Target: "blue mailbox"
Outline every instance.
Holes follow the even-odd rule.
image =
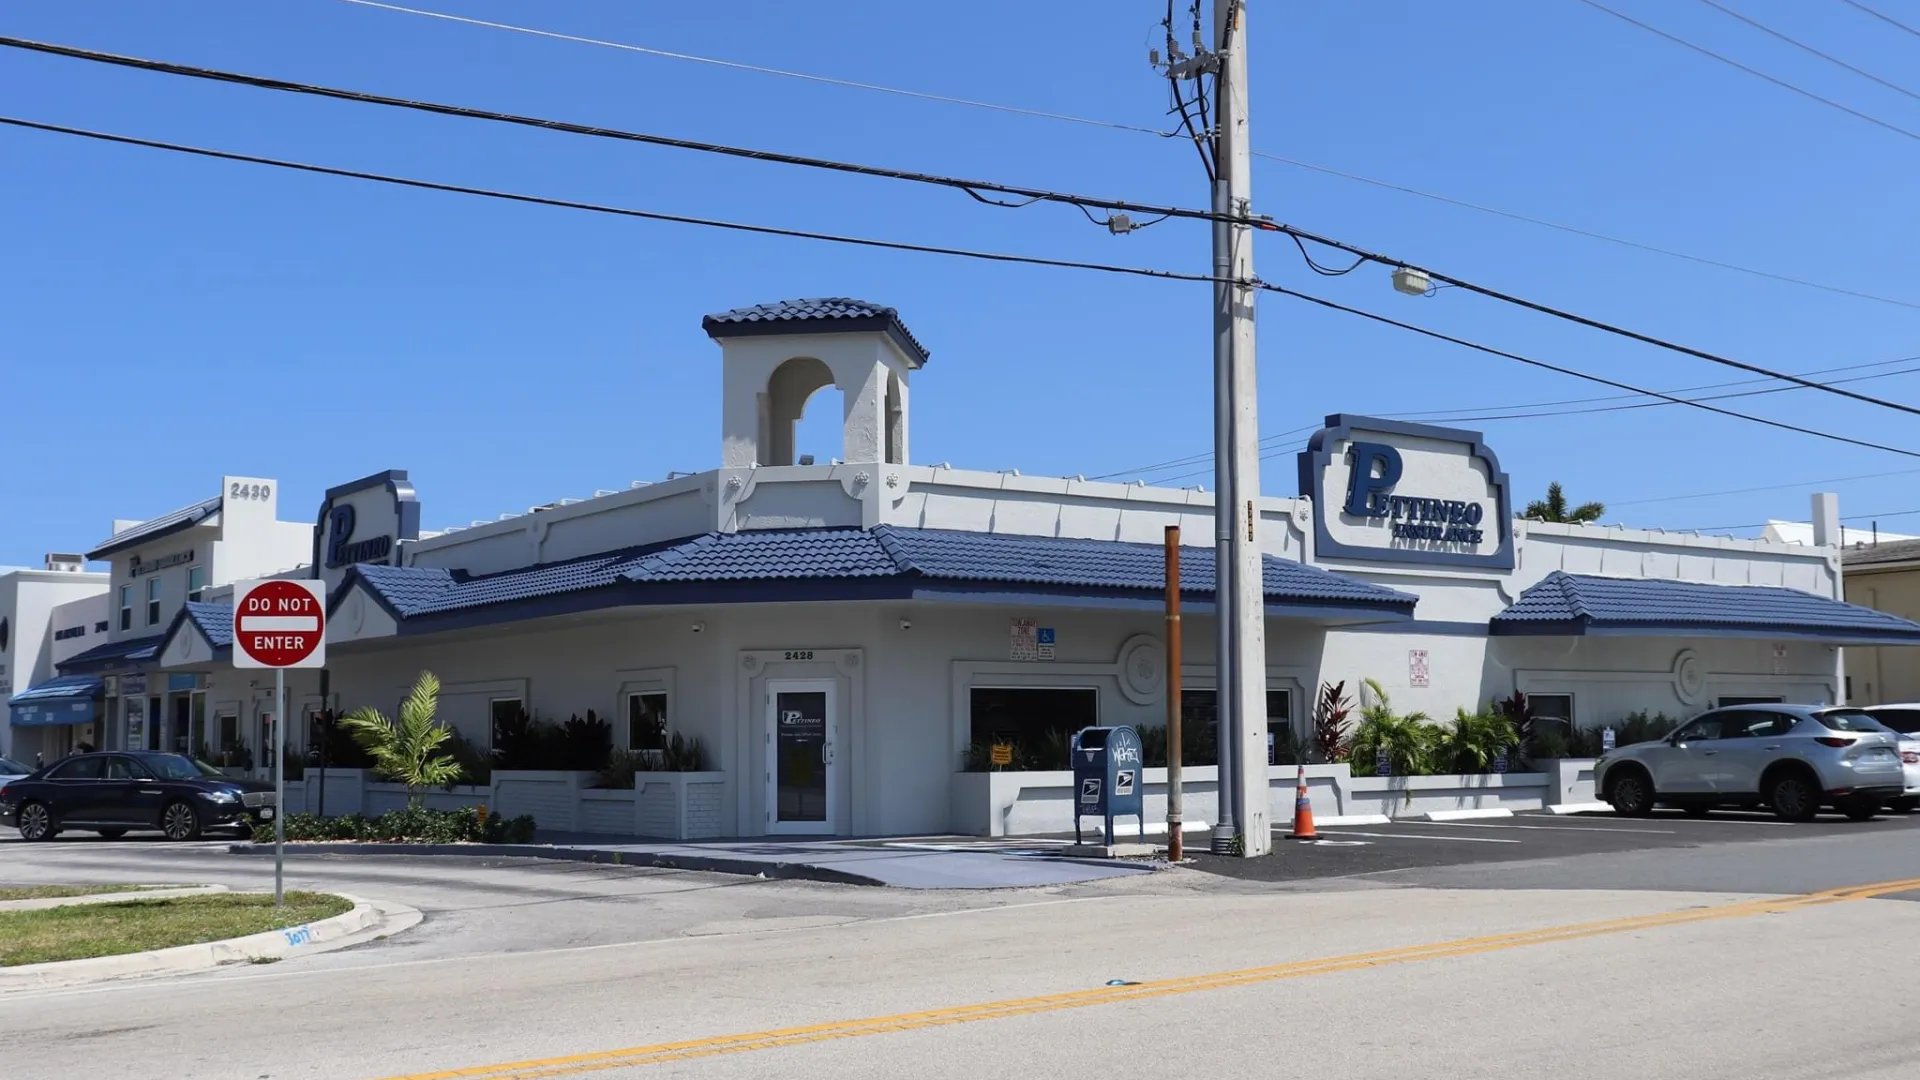
[[[1077,732],[1072,743],[1072,757],[1076,791],[1075,810],[1076,843],[1081,839],[1081,818],[1088,815],[1104,818],[1104,843],[1114,844],[1113,820],[1116,816],[1133,815],[1144,831],[1143,811],[1144,755],[1140,738],[1134,727],[1090,727]]]

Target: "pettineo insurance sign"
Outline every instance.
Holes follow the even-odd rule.
[[[315,668],[324,666],[325,640],[324,582],[310,579],[290,580],[278,579],[237,584],[233,612],[233,662],[239,668]]]

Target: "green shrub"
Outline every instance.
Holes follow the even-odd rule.
[[[512,819],[478,808],[439,810],[413,806],[369,818],[357,814],[325,818],[311,814],[290,814],[283,820],[286,841],[341,841],[439,843],[477,842],[518,844],[531,843],[535,828],[534,818],[524,815]],[[257,824],[253,837],[256,843],[272,843],[274,836],[273,823]]]
[[[600,771],[609,765],[613,751],[611,725],[589,709],[584,718],[574,715],[562,724],[533,718],[522,709],[496,720],[493,735],[493,767],[506,770]]]
[[[1452,726],[1438,729],[1431,765],[1437,770],[1461,774],[1487,773],[1493,771],[1497,759],[1504,753],[1516,758],[1517,733],[1508,717],[1492,711],[1470,713],[1460,707]]]
[[[1427,715],[1421,712],[1399,715],[1393,711],[1388,693],[1375,681],[1370,679],[1364,683],[1374,703],[1362,706],[1362,719],[1355,727],[1349,741],[1349,761],[1358,775],[1373,775],[1376,760],[1383,751],[1386,755],[1392,776],[1424,775],[1429,770],[1436,739],[1445,734],[1431,724]]]

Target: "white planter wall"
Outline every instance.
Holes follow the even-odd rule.
[[[685,773],[640,773],[634,791],[589,788],[596,774],[583,772],[498,770],[489,785],[429,789],[424,802],[429,809],[446,810],[483,806],[508,818],[532,814],[539,829],[552,832],[579,832],[672,839],[709,839],[724,836],[723,814],[726,774],[717,772]],[[408,799],[404,785],[372,780],[365,770],[328,769],[326,811],[330,817],[357,813],[372,816],[405,808]],[[319,787],[316,770],[312,780],[286,784],[288,812],[318,813]]]
[[[1540,810],[1548,805],[1549,779],[1545,773],[1511,773],[1505,774],[1386,777],[1354,777],[1348,783],[1346,805],[1348,814],[1382,814],[1392,817],[1410,817],[1437,811],[1476,809]]]

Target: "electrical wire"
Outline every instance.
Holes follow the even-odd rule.
[[[999,262],[1083,270],[1162,279],[1219,284],[1226,280],[1208,275],[881,240],[671,214],[416,179],[160,141],[0,115],[0,125],[10,126],[201,157],[521,203],[743,232]],[[1250,286],[1520,363],[1637,394],[1659,397],[1717,414],[1845,444],[1918,458],[1919,452],[1786,423],[1667,394],[1503,350],[1267,282],[1254,281]]]
[[[1308,251],[1303,240],[1298,236],[1288,232],[1289,238],[1293,240],[1307,266],[1316,274],[1332,277],[1343,276],[1368,263],[1368,259],[1363,256],[1357,257],[1353,263],[1343,269],[1334,269],[1321,266]]]
[[[1818,49],[1714,0],[1698,0],[1703,4],[1801,50],[1867,79],[1914,99],[1920,99],[1920,94],[1907,88]]]
[[[337,0],[346,4],[519,34],[840,87],[883,93],[902,97],[1165,138],[1182,136],[1183,130],[1168,131],[1100,119],[1046,111],[751,64],[470,17],[372,0]],[[1256,149],[1252,155],[1286,165],[1493,216],[1700,265],[1848,297],[1918,310],[1920,303],[1898,299],[1722,261],[1524,214]],[[1203,131],[1207,126],[1204,93],[1200,99]],[[1202,161],[1211,176],[1212,164],[1202,149]]]
[[[1644,407],[1662,407],[1673,404],[1665,400],[1611,409],[1570,409],[1554,412],[1528,413],[1520,410],[1553,409],[1564,406],[1637,400],[1642,394],[1615,394],[1500,406],[1481,406],[1438,410],[1388,411],[1377,414],[1384,418],[1402,420],[1434,420],[1448,424],[1489,420],[1531,418],[1542,416],[1571,415]],[[1091,479],[1106,479],[1122,476],[1136,476],[1212,460],[1212,452],[1205,452],[1153,464],[1101,474]],[[1802,373],[1808,375],[1857,370],[1920,361],[1920,355],[1894,359],[1830,367]],[[1706,384],[1667,391],[1676,395],[1777,381],[1763,378]],[[1315,430],[1318,424],[1260,437],[1259,444],[1266,445]],[[1834,381],[1845,382],[1915,373],[1920,373],[1920,367],[1908,369]],[[1787,386],[1764,392],[1785,392],[1802,388]],[[1702,400],[1718,400],[1716,396]]]
[[[1815,382],[1661,339],[1468,281],[1299,228],[1261,218],[1172,206],[1150,205],[992,182],[973,180],[731,146],[646,133],[373,94],[0,36],[0,46],[165,74],[272,90],[597,137],[958,189],[979,201],[999,204],[980,195],[984,191],[1022,198],[1126,212],[1247,225],[1332,247],[1386,266],[1421,270],[1429,279],[1591,328],[1733,368],[1796,383],[1869,404],[1920,416],[1919,408]]]
[[[1842,2],[1866,14],[1874,17],[1917,37],[1920,37],[1920,30],[1854,0],[1842,0]]]
[[[349,169],[162,141],[0,115],[0,125],[216,159],[373,182],[522,203],[757,234],[1000,262],[1092,271],[1169,280],[1220,284],[1223,280],[1210,275],[911,243],[762,225],[635,209]]]
[[[1577,1],[1688,49],[1716,60],[1811,100],[1906,137],[1920,140],[1920,133],[1887,121],[1820,95],[1799,86],[1610,8],[1594,0]]]
[[[1709,492],[1628,500],[1609,500],[1609,506],[1646,505],[1660,503],[1697,500],[1731,495],[1784,490],[1794,490],[1826,485],[1920,474],[1920,468],[1885,472],[1750,487]]]
[[[1920,408],[1805,379],[1652,336],[1455,277],[1354,245],[1279,223],[1256,222],[1255,228],[1284,232],[1356,255],[1384,266],[1414,269],[1436,281],[1593,329],[1732,368],[1789,382],[1920,417]]]

